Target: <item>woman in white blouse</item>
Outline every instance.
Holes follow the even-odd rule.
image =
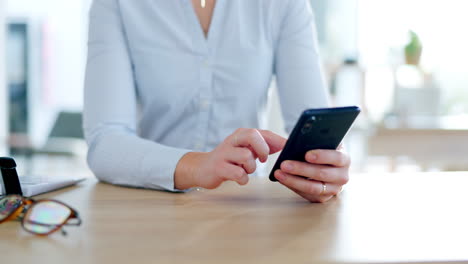
[[[265,162],[270,154],[281,150],[287,140],[271,132],[259,129],[271,79],[276,78],[286,130],[290,132],[301,112],[308,108],[324,107],[328,105],[327,94],[322,75],[317,48],[314,20],[308,0],[94,0],[90,15],[89,48],[85,88],[84,129],[89,148],[88,165],[100,180],[115,184],[173,191],[182,191],[194,187],[215,188],[225,181],[235,181],[244,186],[257,166],[256,161]],[[314,150],[305,155],[307,162],[285,161],[275,175],[280,183],[312,202],[325,202],[337,194],[348,180],[349,157],[340,150]]]

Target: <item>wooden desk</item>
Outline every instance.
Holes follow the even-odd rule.
[[[310,204],[282,187],[265,179],[252,180],[245,188],[232,184],[226,184],[214,191],[195,191],[185,194],[176,194],[144,190],[130,189],[99,183],[92,179],[76,187],[46,195],[66,202],[78,209],[83,219],[83,226],[66,228],[70,235],[64,237],[58,233],[46,238],[39,238],[22,231],[18,222],[0,224],[0,255],[1,263],[244,263],[316,263],[320,262],[341,263],[468,263],[468,173],[429,174],[370,175],[354,175],[351,182],[339,198],[325,204]]]
[[[386,128],[379,128],[374,135],[369,138],[368,147],[368,154],[372,156],[390,156],[393,160],[390,169],[394,170],[396,166],[396,159],[399,157],[409,157],[421,165],[424,170],[435,166],[447,170],[468,170],[468,129],[425,129],[403,128],[388,129]]]

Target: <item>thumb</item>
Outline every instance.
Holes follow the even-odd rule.
[[[268,154],[273,154],[283,149],[286,143],[287,139],[268,130],[258,130],[262,136],[264,138],[270,149],[270,153]]]

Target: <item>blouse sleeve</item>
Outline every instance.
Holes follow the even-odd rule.
[[[175,191],[179,191],[174,188],[174,174],[177,163],[189,150],[170,147],[139,137],[137,133],[137,100],[131,59],[117,1],[113,0],[94,0],[90,13],[88,53],[85,83],[84,102],[84,127],[85,137],[89,147],[87,159],[90,168],[99,180],[114,184],[136,187]]]
[[[275,53],[275,64],[274,68],[275,72],[282,113],[285,121],[286,131],[291,132],[299,116],[305,109],[314,108],[327,107],[329,103],[328,93],[323,75],[321,63],[319,55],[315,22],[312,10],[308,0],[289,0],[288,5],[279,28],[278,38]]]

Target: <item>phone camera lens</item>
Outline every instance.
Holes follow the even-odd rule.
[[[308,122],[305,123],[301,130],[302,134],[306,134],[310,132],[312,130],[313,126],[313,122],[308,121]]]
[[[317,120],[317,117],[315,116],[310,116],[306,122],[305,123],[301,130],[302,134],[306,134],[311,132],[314,126],[314,124]]]

